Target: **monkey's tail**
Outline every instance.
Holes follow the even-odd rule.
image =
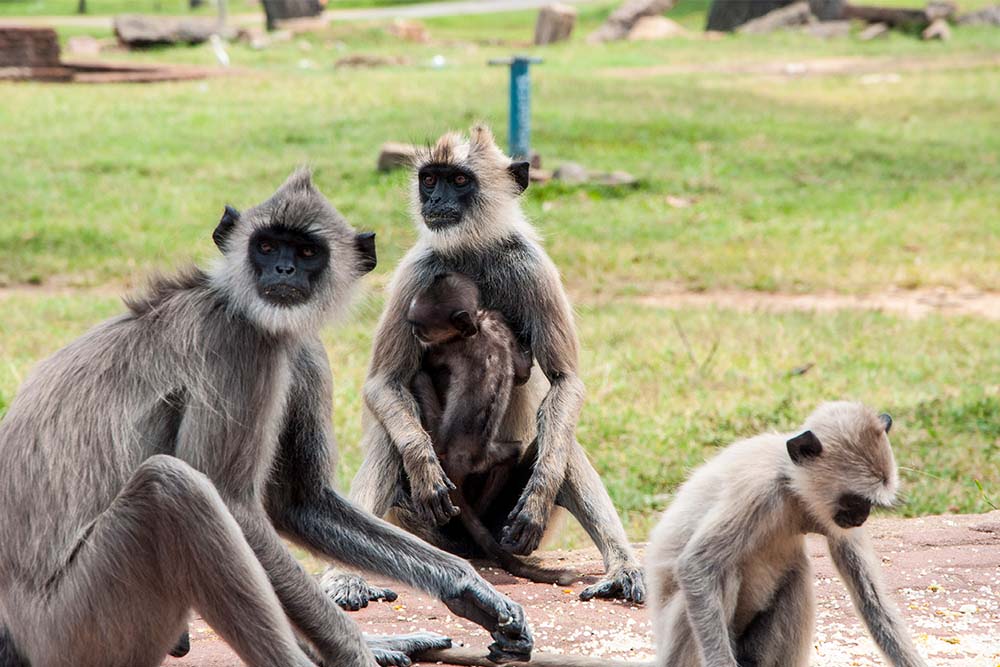
[[[459,490],[451,492],[460,510],[459,516],[463,525],[479,548],[491,559],[497,562],[504,570],[516,576],[538,583],[557,584],[563,586],[567,585],[579,578],[579,574],[570,570],[545,568],[525,561],[501,547],[494,537],[471,508]]]

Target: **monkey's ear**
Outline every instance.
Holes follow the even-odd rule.
[[[887,413],[883,413],[879,415],[879,419],[886,433],[890,433],[889,432],[893,424],[893,420],[891,416]]]
[[[240,219],[240,212],[230,205],[226,205],[222,216],[217,226],[212,235],[213,240],[217,247],[222,251],[225,242]]]
[[[810,430],[804,432],[788,440],[786,444],[787,450],[790,457],[794,463],[801,465],[809,459],[815,458],[821,455],[823,448],[821,443],[815,434]]]
[[[451,322],[465,339],[471,337],[478,333],[478,328],[471,314],[467,311],[462,310],[452,314],[450,318]]]
[[[375,232],[365,232],[355,235],[355,246],[360,255],[360,267],[363,273],[368,273],[376,267],[377,261],[375,239]]]
[[[522,193],[528,188],[530,181],[529,175],[530,171],[530,163],[526,161],[512,162],[508,169],[509,172],[517,185],[519,189],[518,194]]]

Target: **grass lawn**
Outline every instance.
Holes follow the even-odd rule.
[[[526,205],[578,302],[588,400],[578,431],[638,540],[673,489],[714,447],[764,428],[792,428],[821,400],[853,396],[894,414],[894,441],[906,486],[905,514],[984,511],[1000,501],[1000,361],[996,321],[939,316],[915,320],[865,312],[764,314],[708,309],[665,310],[637,304],[631,297],[663,288],[868,293],[894,288],[963,287],[992,290],[1000,283],[1000,139],[997,29],[960,27],[948,43],[926,43],[897,33],[882,41],[822,40],[794,33],[593,47],[582,40],[613,7],[607,2],[583,7],[575,40],[545,49],[528,48],[535,12],[427,21],[433,44],[401,44],[376,24],[341,24],[257,51],[238,43],[228,48],[238,75],[203,81],[142,86],[0,85],[0,287],[0,413],[33,363],[101,319],[121,310],[114,293],[153,270],[213,255],[210,234],[225,202],[241,207],[260,201],[300,162],[313,165],[318,185],[358,227],[378,231],[380,264],[353,319],[327,333],[337,385],[335,419],[343,451],[340,479],[346,482],[357,465],[361,384],[383,284],[415,234],[406,207],[406,174],[374,172],[377,149],[384,140],[424,141],[484,118],[506,137],[507,73],[484,63],[517,50],[538,53],[546,62],[533,70],[533,142],[548,168],[570,159],[600,170],[625,169],[642,179],[634,190],[545,184],[528,189]],[[880,73],[798,77],[733,74],[732,68],[845,57],[878,60]],[[107,55],[134,61],[212,63],[207,46]],[[333,61],[351,52],[405,55],[412,64],[374,70],[334,69]],[[683,2],[670,14],[692,29],[703,25],[706,2]],[[447,58],[443,70],[427,66],[436,53]],[[672,208],[671,197],[691,199],[689,208]],[[37,3],[0,2],[0,12]],[[789,372],[809,362],[815,365],[803,376]]]

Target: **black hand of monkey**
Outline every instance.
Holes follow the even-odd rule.
[[[529,555],[537,549],[543,537],[549,513],[543,513],[528,508],[527,501],[529,494],[525,492],[507,518],[507,522],[502,531],[501,545],[518,555]]]
[[[646,592],[644,574],[639,567],[623,566],[612,571],[602,580],[584,589],[579,596],[581,600],[586,601],[595,598],[608,598],[621,599],[639,604],[644,602]]]
[[[495,640],[490,646],[489,658],[495,662],[507,662],[515,660],[529,661],[533,645],[533,639],[522,608],[516,603],[498,593],[483,582],[472,582],[458,596],[443,600],[449,609],[454,613],[470,620],[487,629]]]
[[[415,487],[412,492],[412,500],[416,510],[423,520],[432,525],[444,525],[461,512],[451,501],[450,492],[457,488],[438,466],[436,473],[437,481],[428,483],[429,491],[422,491]]]

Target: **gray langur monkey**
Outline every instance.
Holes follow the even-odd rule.
[[[578,338],[571,307],[557,270],[521,209],[520,195],[529,185],[529,163],[514,162],[499,149],[487,127],[474,126],[467,139],[455,133],[446,134],[418,158],[413,180],[412,201],[420,236],[395,271],[375,337],[364,395],[366,408],[363,419],[363,462],[351,486],[351,499],[378,516],[388,516],[397,507],[413,507],[420,523],[394,516],[406,528],[421,536],[449,522],[456,511],[449,497],[452,487],[436,455],[431,437],[423,427],[410,383],[420,368],[422,351],[406,320],[412,298],[442,273],[461,273],[471,278],[479,289],[483,309],[499,311],[524,348],[532,350],[539,369],[524,386],[516,387],[498,433],[498,440],[524,443],[517,462],[518,484],[508,484],[514,496],[498,499],[491,511],[500,514],[502,545],[517,555],[526,555],[538,548],[556,504],[571,511],[602,553],[607,575],[581,592],[581,598],[607,597],[642,602],[645,592],[644,576],[605,487],[574,435],[584,398],[584,386],[578,374]],[[338,603],[353,609],[385,594],[366,585],[362,578],[328,569],[323,584]]]
[[[154,281],[146,295],[127,300],[128,312],[101,324],[39,364],[20,389],[0,426],[0,650],[4,666],[138,667],[158,665],[182,633],[192,607],[250,666],[270,666],[410,664],[407,654],[448,645],[449,639],[430,634],[366,638],[293,558],[278,534],[326,557],[399,579],[439,595],[452,610],[489,628],[503,648],[530,650],[530,639],[520,607],[498,594],[471,566],[352,506],[328,484],[336,453],[330,420],[332,392],[328,359],[318,336],[321,325],[347,305],[357,280],[376,265],[374,234],[358,234],[314,187],[307,171],[293,174],[269,200],[241,214],[229,206],[212,236],[224,256],[206,272],[198,269]]]
[[[522,349],[499,313],[480,309],[478,288],[469,277],[455,273],[438,275],[429,287],[412,298],[406,319],[424,349],[421,366],[410,387],[420,409],[422,422],[434,445],[435,451],[453,488],[450,496],[460,514],[440,529],[451,537],[450,551],[471,557],[485,555],[510,573],[538,582],[567,585],[575,578],[572,572],[547,569],[525,561],[502,548],[481,517],[507,483],[522,448],[521,443],[497,440],[497,430],[508,407],[512,389],[529,381],[533,361],[530,351]],[[470,536],[477,551],[467,550]]]
[[[893,667],[925,667],[882,580],[877,557],[863,526],[872,507],[893,505],[899,477],[888,437],[892,421],[888,414],[879,415],[859,403],[833,402],[821,405],[797,432],[764,434],[732,444],[699,469],[683,485],[652,534],[646,557],[658,667],[806,667],[809,663],[815,614],[812,574],[803,536],[809,532],[826,536],[831,557],[876,645]]]

